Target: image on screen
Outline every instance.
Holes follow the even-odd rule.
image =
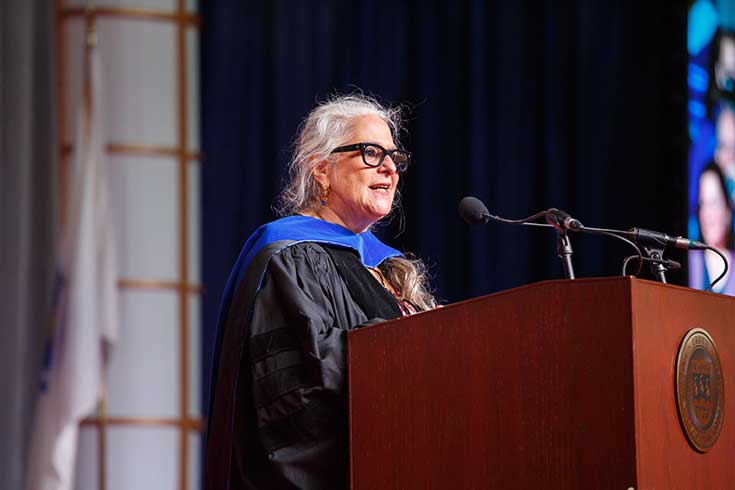
[[[688,233],[691,238],[703,241],[721,252],[731,265],[735,247],[733,203],[735,199],[735,0],[698,0],[690,3],[688,22],[687,45],[689,55],[688,74],[688,129],[690,140],[690,149],[688,159]],[[689,251],[689,286],[703,290],[724,271],[724,263],[716,253],[709,251]],[[728,271],[727,275],[711,288],[715,292],[735,296],[735,273]]]

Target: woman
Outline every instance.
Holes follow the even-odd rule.
[[[728,195],[725,177],[720,167],[712,162],[703,169],[699,179],[697,217],[702,240],[707,244],[717,249],[731,262],[731,251],[735,243],[733,232],[733,211],[732,204]],[[704,289],[724,271],[724,265],[721,258],[712,251],[689,251],[689,266],[690,286]],[[728,270],[728,274],[713,287],[713,291],[731,295],[735,294],[735,276]]]
[[[345,341],[346,331],[358,326],[433,308],[436,304],[427,286],[424,266],[382,243],[369,231],[372,225],[392,212],[400,174],[410,162],[410,154],[396,146],[395,137],[400,133],[399,112],[362,95],[336,97],[312,110],[301,127],[290,169],[290,180],[280,199],[283,218],[259,228],[247,241],[232,272],[223,297],[219,323],[217,366],[206,456],[206,485],[208,489],[336,489],[348,487],[348,461]]]

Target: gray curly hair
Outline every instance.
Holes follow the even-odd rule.
[[[309,210],[318,206],[321,188],[313,176],[313,170],[321,161],[330,158],[333,150],[349,142],[356,119],[363,116],[373,115],[381,118],[390,128],[394,141],[399,145],[399,137],[402,130],[401,107],[384,107],[374,98],[360,94],[334,96],[323,102],[310,112],[299,128],[293,155],[288,168],[289,172],[285,187],[278,199],[277,212],[282,215],[291,215]],[[436,302],[429,288],[427,268],[421,260],[411,257],[391,257],[380,264],[379,268],[382,274],[400,294],[400,299],[407,301],[421,311],[436,308]],[[399,195],[397,190],[393,205],[398,207]]]

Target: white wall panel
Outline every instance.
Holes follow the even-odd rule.
[[[169,23],[120,20],[99,20],[100,47],[105,60],[110,60],[108,71],[109,93],[114,94],[109,103],[111,118],[109,125],[109,137],[111,141],[131,142],[172,146],[176,144],[176,85],[175,26]]]
[[[193,433],[189,435],[189,450],[188,469],[189,489],[194,490],[198,490],[202,488],[201,483],[202,472],[201,471],[201,435]]]
[[[179,412],[179,330],[178,299],[176,291],[121,290],[121,323],[119,339],[112,353],[109,377],[109,394],[108,411],[110,416],[177,417]]]
[[[127,143],[173,146],[177,144],[176,133],[176,28],[174,24],[123,18],[99,17],[97,21],[98,41],[104,87],[104,103],[108,116],[105,126],[109,141]],[[68,99],[66,141],[73,142],[74,129],[80,101],[84,44],[84,19],[76,18],[67,22],[67,101]]]
[[[188,149],[195,151],[199,151],[200,147],[200,113],[199,106],[200,102],[199,93],[199,30],[194,28],[188,28],[186,37],[187,47],[186,46],[187,54],[188,111]]]
[[[174,158],[148,157],[134,157],[118,155],[108,155],[111,166],[111,176],[113,201],[115,216],[120,274],[124,277],[140,277],[171,280],[177,280],[179,276],[178,164]]]
[[[189,363],[188,367],[189,379],[189,415],[193,417],[197,417],[201,415],[201,358],[200,354],[201,350],[201,299],[199,295],[195,294],[189,294]]]
[[[76,464],[75,481],[74,488],[80,490],[96,490],[99,488],[98,479],[99,474],[97,434],[97,428],[92,426],[81,426],[79,434]]]
[[[177,0],[93,0],[92,3],[97,7],[111,7],[134,8],[143,8],[148,9],[169,11],[172,12],[176,10],[177,6]],[[86,7],[90,0],[64,0],[67,7]]]
[[[200,249],[201,235],[200,178],[201,172],[200,163],[195,161],[188,162],[188,195],[189,199],[188,236],[189,255],[188,259],[188,271],[190,283],[201,283],[201,247]]]
[[[107,454],[108,476],[107,489],[112,490],[175,490],[178,486],[178,446],[179,434],[176,428],[170,427],[129,427],[111,427],[108,432],[108,447]]]

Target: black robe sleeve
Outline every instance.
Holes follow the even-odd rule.
[[[271,258],[261,288],[254,301],[247,331],[238,384],[234,427],[232,488],[277,489],[339,489],[348,487],[348,463],[346,373],[346,331],[369,320],[368,314],[383,311],[385,319],[400,316],[394,300],[367,272],[353,252],[311,243],[292,245]],[[370,306],[358,304],[349,286],[356,281],[375,294],[368,294]]]

